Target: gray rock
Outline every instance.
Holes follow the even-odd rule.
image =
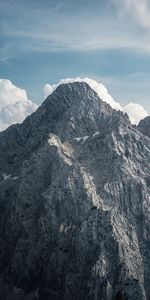
[[[141,120],[138,126],[139,131],[143,133],[145,135],[149,137],[150,137],[150,116],[146,117],[145,119]]]
[[[52,95],[47,98],[40,108],[20,125],[12,126],[0,134],[0,171],[8,176],[0,184],[0,249],[1,277],[8,289],[13,288],[19,289],[29,297],[40,299],[65,300],[126,300],[142,300],[150,299],[150,207],[150,140],[130,124],[127,115],[112,109],[109,105],[101,101],[93,90],[85,83],[73,83],[59,86]]]
[[[0,182],[3,181],[4,177],[2,173],[0,171]]]

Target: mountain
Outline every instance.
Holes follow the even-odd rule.
[[[147,117],[143,120],[141,120],[138,126],[139,131],[143,133],[145,135],[149,137],[150,137],[150,116]]]
[[[119,111],[114,110],[100,99],[96,93],[84,82],[76,82],[61,85],[46,99],[38,110],[30,116],[21,124],[12,126],[0,134],[0,274],[0,292],[3,300],[7,299],[71,300],[143,300],[150,299],[150,140],[131,125],[128,116]]]

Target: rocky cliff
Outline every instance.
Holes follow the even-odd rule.
[[[1,276],[0,287],[2,299],[78,300],[150,300],[150,151],[150,139],[142,134],[130,124],[127,115],[113,109],[101,100],[95,92],[85,83],[76,82],[59,86],[45,101],[37,111],[29,117],[20,125],[14,125],[0,134],[0,270]]]
[[[145,135],[149,137],[150,137],[150,116],[146,117],[145,119],[141,120],[138,126],[139,131],[143,133]]]

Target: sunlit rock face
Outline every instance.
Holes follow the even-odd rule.
[[[138,129],[145,135],[149,137],[150,137],[150,116],[146,117],[145,119],[141,120],[138,126]]]
[[[4,300],[9,298],[16,299],[65,300],[131,300],[135,299],[142,300],[150,299],[150,249],[149,245],[150,235],[150,140],[132,126],[127,115],[120,111],[113,110],[108,104],[104,103],[92,89],[86,83],[76,82],[61,85],[48,97],[38,110],[25,120],[22,124],[12,126],[0,134],[0,269],[1,275],[0,288]]]

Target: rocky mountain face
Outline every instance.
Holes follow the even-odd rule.
[[[113,109],[101,100],[95,92],[85,83],[76,82],[59,86],[46,100],[37,111],[30,116],[21,124],[12,126],[0,134],[0,271],[1,275],[0,286],[1,299],[60,300],[150,300],[150,139],[142,134],[130,124],[127,115]]]
[[[149,137],[150,137],[150,116],[147,117],[143,120],[141,120],[138,126],[139,131],[145,135]]]

